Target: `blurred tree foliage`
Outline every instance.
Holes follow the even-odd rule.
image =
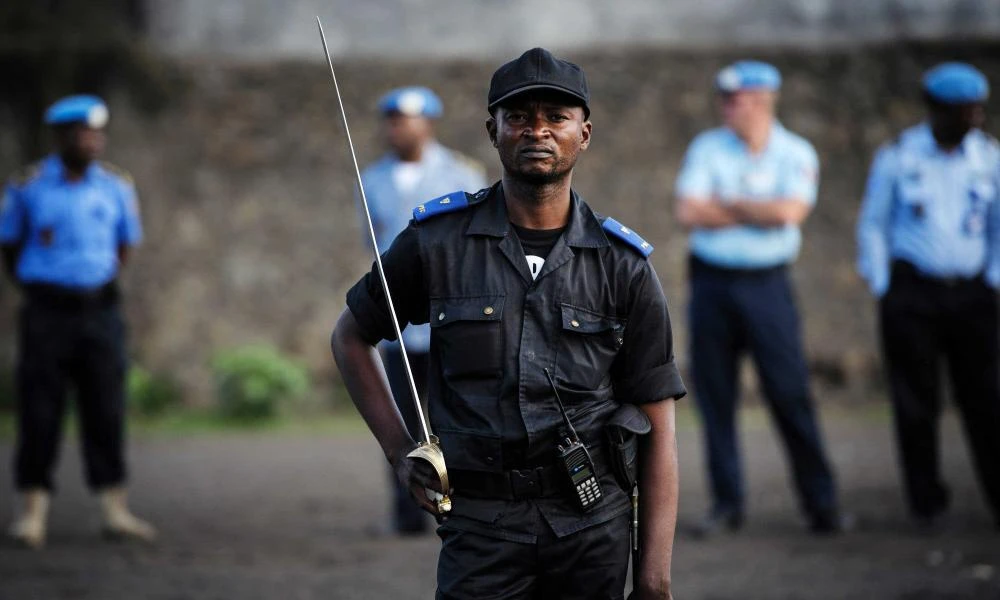
[[[167,63],[157,58],[143,41],[145,0],[2,0],[0,7],[0,103],[12,112],[23,160],[29,160],[41,152],[43,139],[41,117],[45,108],[58,97],[74,93],[106,94],[112,89],[122,88],[128,92],[135,105],[145,110],[155,110],[165,104],[177,79]]]

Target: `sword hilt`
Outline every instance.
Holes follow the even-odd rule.
[[[440,483],[443,493],[438,493],[432,490],[426,490],[429,499],[434,500],[439,515],[451,511],[451,500],[449,494],[450,488],[448,475],[444,455],[441,449],[437,436],[431,434],[428,441],[420,441],[415,449],[408,453],[406,457],[426,461],[434,469]]]

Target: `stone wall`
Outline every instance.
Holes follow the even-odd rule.
[[[171,372],[187,385],[193,402],[203,400],[208,380],[207,362],[215,350],[253,341],[268,341],[306,360],[321,381],[337,377],[328,351],[328,332],[344,305],[344,293],[369,265],[352,199],[353,177],[328,74],[322,64],[293,61],[252,65],[189,61],[180,64],[188,85],[155,118],[141,115],[112,95],[111,160],[134,172],[141,194],[148,239],[124,277],[135,358],[149,368]],[[971,59],[1000,83],[1000,43],[941,46],[922,44],[872,46],[841,51],[768,50],[748,54],[776,62],[787,79],[780,111],[784,124],[815,142],[823,164],[820,204],[806,225],[804,252],[795,272],[806,328],[808,350],[819,375],[834,383],[865,384],[877,369],[872,303],[854,274],[854,224],[869,160],[876,146],[922,116],[916,83],[923,69],[942,59]],[[652,257],[672,303],[679,359],[686,363],[685,236],[671,218],[671,189],[685,146],[698,131],[713,124],[711,75],[737,55],[731,52],[648,50],[623,50],[571,54],[587,70],[593,89],[594,141],[579,167],[574,186],[599,210],[633,226],[658,248]],[[380,153],[373,102],[386,88],[409,83],[429,84],[443,95],[447,113],[440,126],[440,139],[487,164],[491,178],[498,175],[495,156],[483,130],[485,86],[497,60],[423,61],[353,60],[338,67],[360,160],[367,163]],[[0,289],[0,348],[9,360],[13,345],[15,296],[6,285]],[[0,171],[13,171],[13,150],[0,143]],[[999,104],[993,100],[989,113],[996,116]]]

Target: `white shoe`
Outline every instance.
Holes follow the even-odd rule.
[[[36,550],[42,548],[45,544],[50,497],[47,491],[42,489],[26,490],[22,495],[23,506],[21,512],[10,527],[9,534],[14,541],[28,548]]]
[[[149,523],[140,519],[130,512],[127,506],[127,494],[125,488],[110,488],[100,491],[100,500],[103,516],[103,531],[106,536],[121,539],[134,539],[146,542],[155,542],[157,535],[157,530]]]

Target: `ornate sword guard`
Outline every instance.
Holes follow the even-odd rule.
[[[444,455],[439,443],[439,439],[434,435],[429,435],[429,441],[420,441],[415,449],[408,453],[407,457],[426,461],[433,467],[441,484],[441,489],[445,491],[444,495],[433,495],[439,514],[450,512],[451,508],[451,501],[448,493],[450,489],[448,475]]]

